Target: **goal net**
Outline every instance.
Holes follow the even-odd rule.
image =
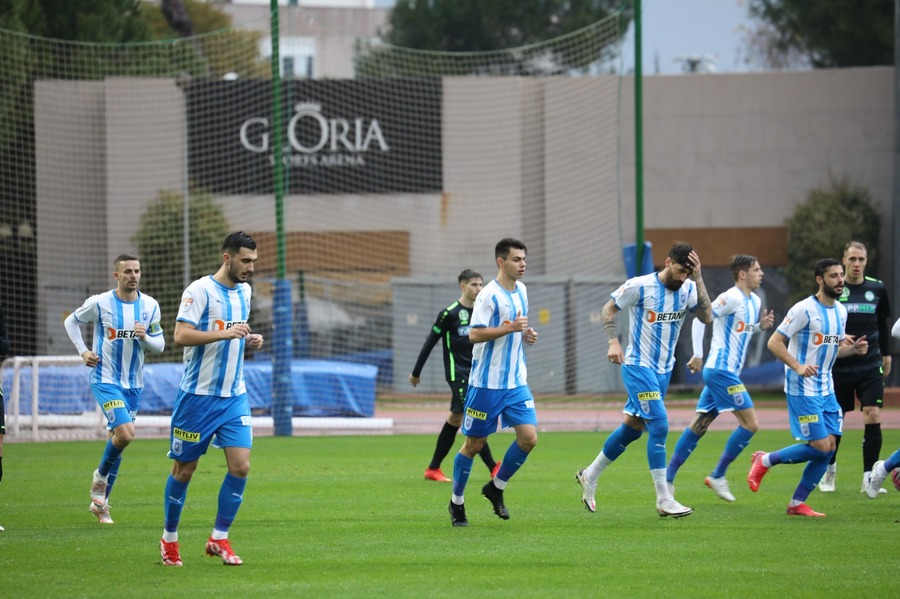
[[[16,356],[75,356],[61,322],[90,295],[113,288],[113,258],[124,252],[142,257],[142,291],[159,300],[168,348],[161,356],[148,356],[148,368],[172,364],[176,386],[181,353],[171,340],[181,292],[191,280],[213,273],[221,263],[221,240],[234,229],[249,232],[259,244],[251,320],[253,331],[273,335],[273,294],[278,252],[273,145],[283,139],[285,262],[292,298],[294,416],[373,416],[375,400],[432,395],[443,404],[446,393],[439,347],[435,348],[416,390],[406,380],[436,314],[459,296],[456,274],[470,267],[489,280],[497,274],[492,248],[501,237],[518,237],[528,245],[529,318],[542,339],[528,354],[529,382],[536,393],[559,395],[604,393],[618,388],[617,376],[607,365],[597,314],[610,291],[624,278],[617,152],[619,130],[618,15],[550,42],[498,52],[454,54],[413,51],[359,39],[348,56],[347,77],[323,77],[327,55],[311,38],[350,39],[338,26],[313,19],[300,8],[281,12],[282,131],[274,131],[269,60],[271,41],[268,18],[193,38],[125,45],[64,42],[0,30],[0,200],[0,249],[14,272],[0,291]],[[245,358],[254,376],[271,378],[271,355],[266,348]],[[84,370],[54,359],[40,366],[78,372],[68,384],[89,396]],[[32,402],[19,392],[16,408],[25,417]],[[62,396],[41,382],[41,402]],[[88,401],[85,418],[102,421]],[[253,410],[265,416],[270,396]]]

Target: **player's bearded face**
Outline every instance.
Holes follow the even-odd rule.
[[[837,299],[840,298],[843,292],[844,282],[842,271],[838,267],[834,267],[826,272],[822,280],[822,290],[825,295],[833,299]]]
[[[679,264],[671,264],[666,270],[663,279],[663,285],[668,289],[674,291],[678,291],[682,286],[688,275],[690,274],[689,271]]]

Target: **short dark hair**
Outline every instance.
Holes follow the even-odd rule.
[[[755,256],[740,254],[734,257],[730,267],[734,280],[737,281],[740,272],[749,270],[758,260]]]
[[[676,242],[671,247],[668,254],[668,258],[673,262],[679,264],[687,270],[691,272],[693,271],[693,267],[688,258],[693,249],[691,245],[685,242]]]
[[[114,261],[114,267],[118,268],[118,266],[121,262],[128,261],[136,261],[140,262],[140,258],[134,255],[130,254],[123,253],[118,256]]]
[[[226,237],[223,243],[222,250],[231,254],[236,254],[240,252],[241,248],[246,248],[252,250],[256,249],[256,243],[250,235],[242,231],[238,231],[230,234]]]
[[[495,258],[501,258],[506,259],[508,256],[511,248],[522,250],[527,254],[527,246],[521,241],[512,237],[502,239],[495,245]]]
[[[814,272],[816,277],[824,277],[825,272],[831,268],[835,266],[842,266],[842,261],[832,258],[824,258],[817,261],[815,265]]]
[[[473,279],[483,279],[481,274],[471,269],[465,269],[459,273],[458,278],[458,283],[462,284],[461,283],[469,281]]]

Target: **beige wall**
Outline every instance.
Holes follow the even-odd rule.
[[[407,230],[410,238],[410,276],[455,276],[463,266],[493,275],[492,245],[502,236],[523,236],[530,249],[529,267],[534,274],[622,275],[621,244],[634,241],[634,147],[631,79],[599,78],[451,78],[444,81],[443,116],[444,193],[365,196],[288,196],[284,202],[287,231],[324,231]],[[644,226],[650,229],[780,227],[811,188],[827,183],[829,171],[869,188],[883,216],[882,256],[890,257],[893,126],[893,71],[889,67],[796,73],[659,76],[645,78]],[[63,307],[75,308],[88,293],[108,288],[111,259],[120,252],[134,249],[130,241],[148,202],[162,189],[181,189],[184,183],[183,104],[181,92],[172,80],[113,79],[102,83],[40,82],[36,87],[39,310],[46,315],[41,336],[50,337]],[[253,231],[275,230],[273,199],[267,196],[218,197],[231,224]],[[90,251],[78,252],[79,269],[69,268],[60,258],[71,258],[80,235],[90,238]],[[620,112],[602,110],[621,94]],[[68,351],[48,341],[48,352]]]

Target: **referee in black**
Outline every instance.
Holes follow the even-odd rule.
[[[866,246],[858,241],[851,241],[845,247],[842,260],[845,271],[844,291],[839,300],[847,309],[848,317],[845,333],[856,338],[865,336],[868,342],[868,352],[862,356],[853,356],[837,359],[832,369],[836,398],[841,407],[843,416],[855,409],[856,400],[860,402],[865,428],[862,448],[863,472],[861,492],[865,492],[865,480],[879,456],[882,446],[881,416],[880,411],[883,405],[884,381],[890,375],[891,363],[890,348],[891,310],[885,285],[879,280],[864,275],[868,256]],[[820,492],[831,492],[835,491],[836,459],[841,437],[836,437],[837,447],[826,472],[819,484]]]

